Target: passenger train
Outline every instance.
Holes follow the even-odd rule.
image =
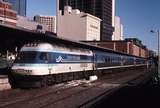
[[[92,75],[97,74],[98,74],[104,70],[115,68],[127,67],[140,66],[144,66],[147,64],[147,60],[143,58],[138,57],[120,53],[112,51],[104,51],[87,49],[78,47],[68,46],[68,47],[63,44],[58,44],[44,43],[40,42],[42,43],[35,43],[25,44],[21,49],[14,62],[9,75],[9,81],[11,85],[12,88],[23,87],[29,87],[46,86],[48,85],[66,81],[78,79],[87,78]]]

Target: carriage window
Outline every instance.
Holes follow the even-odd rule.
[[[47,56],[48,61],[51,62],[53,61],[53,55],[50,53],[48,53]]]
[[[105,62],[108,62],[107,56],[105,59]]]
[[[87,60],[88,59],[87,56],[83,55],[81,55],[80,58],[82,60]]]
[[[47,60],[47,53],[43,52],[44,53],[41,53],[39,58],[41,59],[39,60]]]

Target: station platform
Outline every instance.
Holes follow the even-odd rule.
[[[6,90],[11,88],[11,87],[8,81],[8,76],[6,75],[0,75],[0,91]]]

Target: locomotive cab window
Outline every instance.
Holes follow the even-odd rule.
[[[23,59],[35,59],[36,57],[36,52],[20,52],[17,58],[17,59],[21,60],[21,59],[25,60]]]
[[[44,52],[40,54],[40,57],[39,55],[40,60],[44,60],[47,61],[48,59],[47,53]]]
[[[27,51],[22,51],[24,52],[20,52],[17,57],[15,61],[17,63],[29,63],[34,62],[35,58],[36,60],[37,52]]]

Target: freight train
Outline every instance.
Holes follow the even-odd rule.
[[[46,43],[40,42],[42,43],[35,43],[25,44],[21,49],[12,66],[11,71],[9,74],[9,81],[11,85],[12,88],[23,87],[35,87],[40,86],[40,87],[49,85],[61,82],[78,79],[87,78],[92,75],[97,74],[99,74],[104,70],[115,68],[121,68],[137,66],[143,66],[147,65],[147,60],[143,58],[138,57],[125,54],[116,52],[109,50],[99,51],[101,50],[94,50],[87,48],[76,47],[69,45],[68,46],[64,44],[56,44]]]

